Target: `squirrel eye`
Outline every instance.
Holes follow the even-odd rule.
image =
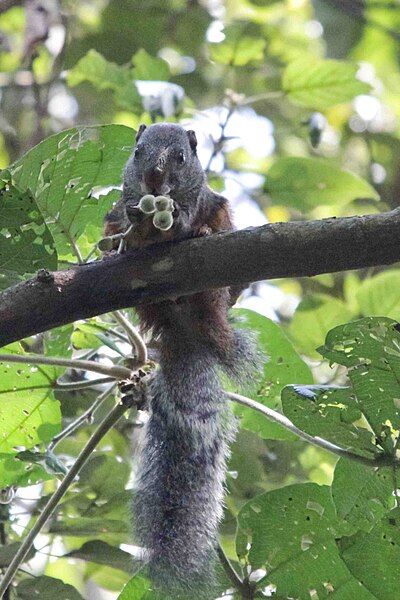
[[[184,152],[181,150],[178,155],[178,163],[182,165],[184,164],[186,159],[185,156]]]
[[[137,147],[134,152],[134,156],[136,160],[139,157],[140,153],[140,149],[141,148]]]

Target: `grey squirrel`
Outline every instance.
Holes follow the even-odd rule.
[[[221,519],[225,477],[229,446],[235,435],[235,424],[220,382],[219,373],[221,369],[234,377],[242,377],[254,359],[252,344],[243,330],[233,330],[228,318],[228,309],[237,295],[226,287],[138,308],[142,329],[150,330],[159,341],[160,360],[151,391],[150,412],[140,456],[133,505],[134,528],[139,543],[148,550],[149,574],[155,588],[166,598],[213,598],[218,523]],[[121,199],[106,217],[105,235],[114,235],[133,225],[127,240],[127,247],[139,247],[165,240],[177,240],[233,228],[227,200],[209,188],[196,152],[197,143],[195,133],[175,124],[161,123],[146,127],[141,125],[136,138],[136,147],[125,168]],[[167,232],[154,227],[151,217],[138,210],[139,201],[144,194],[170,195],[174,202],[173,225]]]

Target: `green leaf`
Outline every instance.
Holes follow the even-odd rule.
[[[126,585],[119,596],[117,600],[144,600],[151,597],[151,584],[149,580],[140,575],[135,575]]]
[[[289,486],[260,495],[243,506],[238,517],[238,529],[237,546],[238,556],[246,557],[253,569],[264,568],[268,574],[257,584],[262,588],[268,585],[276,586],[277,597],[310,598],[310,590],[315,590],[315,597],[324,598],[328,596],[328,589],[334,589],[336,598],[351,600],[356,597],[365,600],[373,598],[368,592],[352,575],[340,557],[335,540],[341,527],[337,519],[329,487],[309,483]]]
[[[131,573],[134,567],[134,559],[131,554],[100,540],[92,540],[85,543],[78,549],[76,549],[64,555],[64,557],[77,558],[98,564],[105,565]]]
[[[80,484],[83,489],[88,487],[94,492],[97,499],[107,499],[112,497],[115,493],[116,489],[123,490],[127,484],[130,473],[130,464],[119,462],[116,457],[104,455],[93,455],[80,472]],[[109,473],[112,473],[112,477],[110,477]]]
[[[132,58],[132,62],[134,66],[133,72],[133,78],[139,80],[150,80],[167,81],[170,76],[170,71],[168,63],[159,57],[153,57],[147,53],[144,49],[139,49]]]
[[[282,393],[282,403],[284,414],[300,429],[310,435],[325,439],[359,455],[371,458],[375,458],[378,454],[382,454],[374,443],[373,432],[359,426],[362,413],[351,388],[341,388],[333,386],[308,386],[292,385],[286,387]]]
[[[28,463],[32,463],[41,465],[46,472],[52,475],[65,475],[68,471],[64,464],[55,454],[50,451],[42,452],[36,452],[29,450],[25,450],[16,454],[16,459]]]
[[[17,589],[18,597],[19,600],[31,600],[36,597],[40,598],[42,600],[53,600],[57,597],[57,600],[84,600],[78,592],[73,586],[65,583],[59,579],[45,576],[35,576],[35,577],[25,579],[19,582]]]
[[[73,68],[69,70],[67,78],[68,85],[73,87],[85,81],[92,83],[97,89],[101,90],[110,89],[114,91],[116,101],[121,107],[132,111],[141,108],[142,104],[140,96],[133,81],[134,77],[129,69],[108,61],[99,53],[92,48],[85,56],[83,56]]]
[[[134,130],[121,125],[109,125],[105,126],[74,128],[49,137],[31,150],[11,167],[13,178],[22,190],[31,190],[38,205],[47,222],[56,244],[59,254],[73,253],[73,244],[84,232],[88,225],[98,227],[100,237],[103,215],[99,215],[98,208],[99,201],[92,195],[96,190],[106,186],[116,186],[121,184],[123,168],[130,154],[134,139]]]
[[[322,110],[341,103],[351,101],[356,95],[369,93],[370,85],[355,78],[359,67],[342,61],[334,60],[312,60],[308,57],[291,62],[284,71],[282,79],[282,87],[291,101],[311,109]]]
[[[343,519],[357,530],[370,531],[374,524],[379,520],[390,510],[394,507],[392,468],[373,469],[347,459],[341,458],[336,465],[332,487],[332,497],[339,517]]]
[[[397,329],[398,325],[395,321],[385,318],[369,317],[336,327],[326,337],[325,345],[319,348],[319,352],[326,358],[349,368],[348,375],[356,395],[357,404],[377,437],[377,443],[392,455],[398,442],[400,431],[400,411],[397,400],[400,396],[400,334]]]
[[[15,542],[8,545],[0,546],[0,568],[4,568],[8,566],[21,546],[21,543]],[[32,559],[35,555],[35,549],[31,548],[28,553],[23,562],[27,562]]]
[[[400,270],[390,270],[364,280],[359,288],[356,296],[362,313],[366,316],[377,316],[384,315],[400,322],[400,297],[399,293],[400,285]]]
[[[54,245],[54,241],[46,224],[31,193],[27,190],[22,192],[18,189],[8,180],[3,182],[5,186],[0,192],[0,289],[8,287],[24,277],[33,274],[40,268],[53,269],[57,268],[57,256]]]
[[[289,335],[294,340],[296,349],[305,354],[314,357],[318,356],[316,349],[324,339],[329,330],[333,327],[349,320],[354,316],[350,309],[339,299],[322,294],[315,294],[302,300],[297,308],[293,318],[288,328]]]
[[[1,360],[2,352],[21,354],[20,346],[15,344],[3,349],[0,354],[0,453],[15,453],[15,447],[33,448],[33,446],[42,442],[49,442],[55,434],[60,431],[61,423],[60,403],[54,399],[51,387],[54,382],[45,367],[40,367],[28,364],[19,364]]]
[[[336,168],[330,162],[323,159],[298,157],[282,157],[275,162],[267,173],[265,189],[275,203],[288,206],[303,211],[310,211],[321,205],[345,205],[358,198],[370,198],[378,200],[379,196],[372,186],[367,182],[350,172]]]
[[[400,561],[400,509],[396,508],[382,521],[376,524],[370,533],[361,532],[354,536],[352,545],[344,550],[342,554],[344,560],[353,575],[361,580],[366,588],[378,599],[391,600],[397,600],[399,596],[398,576]]]
[[[280,408],[280,394],[284,386],[294,381],[305,383],[312,383],[313,379],[310,369],[301,359],[280,327],[269,319],[253,311],[244,309],[236,309],[232,313],[238,317],[238,325],[254,332],[257,337],[257,347],[264,357],[264,363],[262,376],[255,389],[247,392],[250,397],[264,405],[275,409]],[[257,433],[266,439],[294,439],[292,435],[278,425],[268,420],[262,415],[251,409],[238,407],[238,411],[242,416],[241,426]]]
[[[15,455],[7,453],[0,453],[0,488],[8,487],[12,485],[19,487],[29,486],[41,481],[49,480],[53,478],[53,475],[48,474],[41,466],[27,463],[17,459]]]
[[[263,61],[264,51],[266,44],[266,40],[254,37],[244,36],[235,28],[231,30],[228,30],[226,39],[223,42],[215,44],[209,44],[210,53],[212,60],[226,65],[239,66],[243,66],[251,63]]]
[[[90,518],[81,517],[77,518],[66,518],[65,520],[52,523],[49,530],[52,533],[58,534],[66,536],[83,537],[105,535],[109,535],[124,534],[124,538],[128,536],[128,528],[126,522],[112,519]]]

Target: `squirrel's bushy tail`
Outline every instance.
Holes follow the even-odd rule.
[[[156,587],[170,593],[172,598],[188,598],[191,591],[197,599],[213,587],[213,572],[215,560],[215,546],[218,524],[222,514],[223,489],[229,442],[233,437],[234,427],[231,415],[219,383],[214,356],[209,356],[203,347],[196,356],[191,352],[174,356],[172,364],[162,364],[154,382],[151,415],[148,423],[141,455],[137,484],[134,500],[134,523],[139,542],[149,551],[150,576]]]
[[[218,366],[231,371],[231,365],[236,362],[236,352],[229,352],[222,360],[207,346],[188,338],[184,339],[177,330],[166,343],[152,389],[151,413],[146,429],[138,470],[133,507],[135,530],[139,543],[149,551],[149,573],[155,588],[163,592],[163,598],[213,598],[212,592],[215,583],[214,572],[218,523],[221,518],[227,457],[229,453],[229,443],[234,439],[235,423],[219,380]]]

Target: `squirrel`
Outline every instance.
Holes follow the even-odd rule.
[[[220,382],[219,372],[223,370],[232,377],[242,378],[255,363],[253,346],[245,331],[232,329],[227,311],[238,295],[228,288],[210,290],[154,304],[137,307],[142,330],[150,330],[159,341],[160,359],[150,393],[150,414],[140,455],[133,504],[134,529],[139,543],[147,550],[149,573],[155,590],[161,591],[163,598],[212,598],[215,591],[215,573],[217,534],[222,512],[226,467],[230,444],[234,439],[236,427]],[[136,145],[124,171],[122,197],[107,215],[105,221],[105,235],[112,236],[131,228],[125,242],[128,249],[168,240],[179,240],[233,229],[228,201],[207,186],[206,177],[196,153],[197,142],[195,132],[171,123],[158,123],[147,127],[141,124],[136,137]],[[143,194],[169,195],[173,201],[173,225],[164,232],[153,225],[152,216],[137,209]]]

